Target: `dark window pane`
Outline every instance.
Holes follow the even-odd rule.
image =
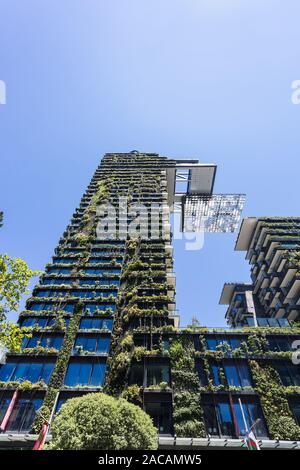
[[[0,400],[0,423],[1,423],[4,417],[10,403],[12,397],[5,397]]]
[[[203,405],[204,419],[206,427],[207,434],[209,434],[212,436],[219,436],[218,422],[217,421],[215,406],[211,403],[204,403]]]
[[[261,419],[257,424],[253,430],[257,437],[268,437],[264,419],[261,408],[259,403],[253,399],[245,397],[241,397],[240,401],[235,396],[234,401],[234,411],[236,416],[237,422],[239,429],[240,436],[245,436],[247,432],[252,426],[256,420]],[[243,416],[243,412],[247,426],[247,430],[246,430]]]
[[[221,382],[220,381],[219,370],[219,366],[216,364],[211,364],[211,371],[214,385],[219,386]]]
[[[99,363],[93,365],[92,377],[91,378],[90,385],[97,386],[102,386],[104,382],[105,372],[106,368],[106,364],[99,364]]]
[[[152,364],[146,366],[146,384],[147,386],[158,385],[162,382],[166,382],[169,383],[169,366],[161,365],[152,365]]]
[[[204,387],[205,386],[208,384],[207,378],[203,363],[202,361],[198,361],[196,364],[196,368],[198,375],[200,383],[200,386]]]
[[[16,404],[12,413],[9,420],[6,430],[12,432],[26,432],[30,431],[32,425],[36,414],[36,410],[40,408],[42,404],[42,399],[19,399]]]
[[[223,402],[220,401],[217,405],[217,415],[219,423],[221,434],[221,436],[234,436],[235,433],[234,430],[233,422],[229,403]]]
[[[12,380],[12,378],[14,371],[16,367],[16,363],[7,363],[3,365],[2,365],[0,369],[0,381],[4,381],[4,382]]]
[[[300,403],[292,403],[291,405],[291,409],[298,425],[300,425]]]
[[[145,410],[151,417],[155,426],[158,430],[159,434],[171,434],[172,430],[171,420],[172,412],[171,403],[153,403],[147,402],[149,403],[145,403]]]

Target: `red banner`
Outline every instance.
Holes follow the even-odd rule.
[[[34,445],[33,450],[42,450],[45,443],[46,438],[49,426],[49,422],[45,421],[42,426],[42,428],[38,437]]]
[[[5,431],[6,427],[12,412],[17,400],[18,396],[18,390],[15,390],[15,391],[8,407],[0,426],[1,431]]]

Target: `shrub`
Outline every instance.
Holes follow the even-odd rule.
[[[155,450],[157,447],[157,432],[150,417],[140,408],[121,398],[117,399],[101,393],[92,393],[81,397],[68,400],[62,407],[60,411],[55,418],[52,427],[52,433],[53,439],[47,449],[60,450],[89,450],[93,449],[102,450]]]

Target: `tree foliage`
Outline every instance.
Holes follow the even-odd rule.
[[[19,258],[13,258],[5,254],[1,254],[0,257],[0,341],[9,349],[15,351],[20,351],[21,343],[23,337],[28,335],[28,329],[22,328],[8,320],[7,315],[12,311],[17,311],[22,295],[26,294],[29,281],[34,276],[39,274],[39,272],[31,270],[25,261]]]
[[[51,428],[52,436],[52,441],[47,448],[54,450],[89,450],[93,449],[102,450],[155,450],[157,447],[157,432],[150,417],[139,407],[128,402],[121,398],[114,398],[102,393],[91,393],[78,398],[70,399],[63,405],[60,411],[55,418]]]

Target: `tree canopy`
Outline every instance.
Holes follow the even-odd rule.
[[[17,311],[20,302],[23,295],[27,293],[28,284],[31,278],[32,277],[39,274],[39,272],[31,270],[25,261],[19,258],[13,258],[5,254],[0,254],[0,340],[7,348],[16,352],[20,350],[22,338],[28,335],[28,329],[22,329],[14,323],[8,320],[8,314],[12,311]]]
[[[48,449],[59,450],[89,450],[93,449],[102,450],[155,450],[157,447],[157,432],[150,417],[141,408],[128,402],[124,399],[111,397],[103,393],[91,393],[78,398],[70,399],[64,404],[59,412],[56,416],[51,427],[52,441],[48,446]]]

